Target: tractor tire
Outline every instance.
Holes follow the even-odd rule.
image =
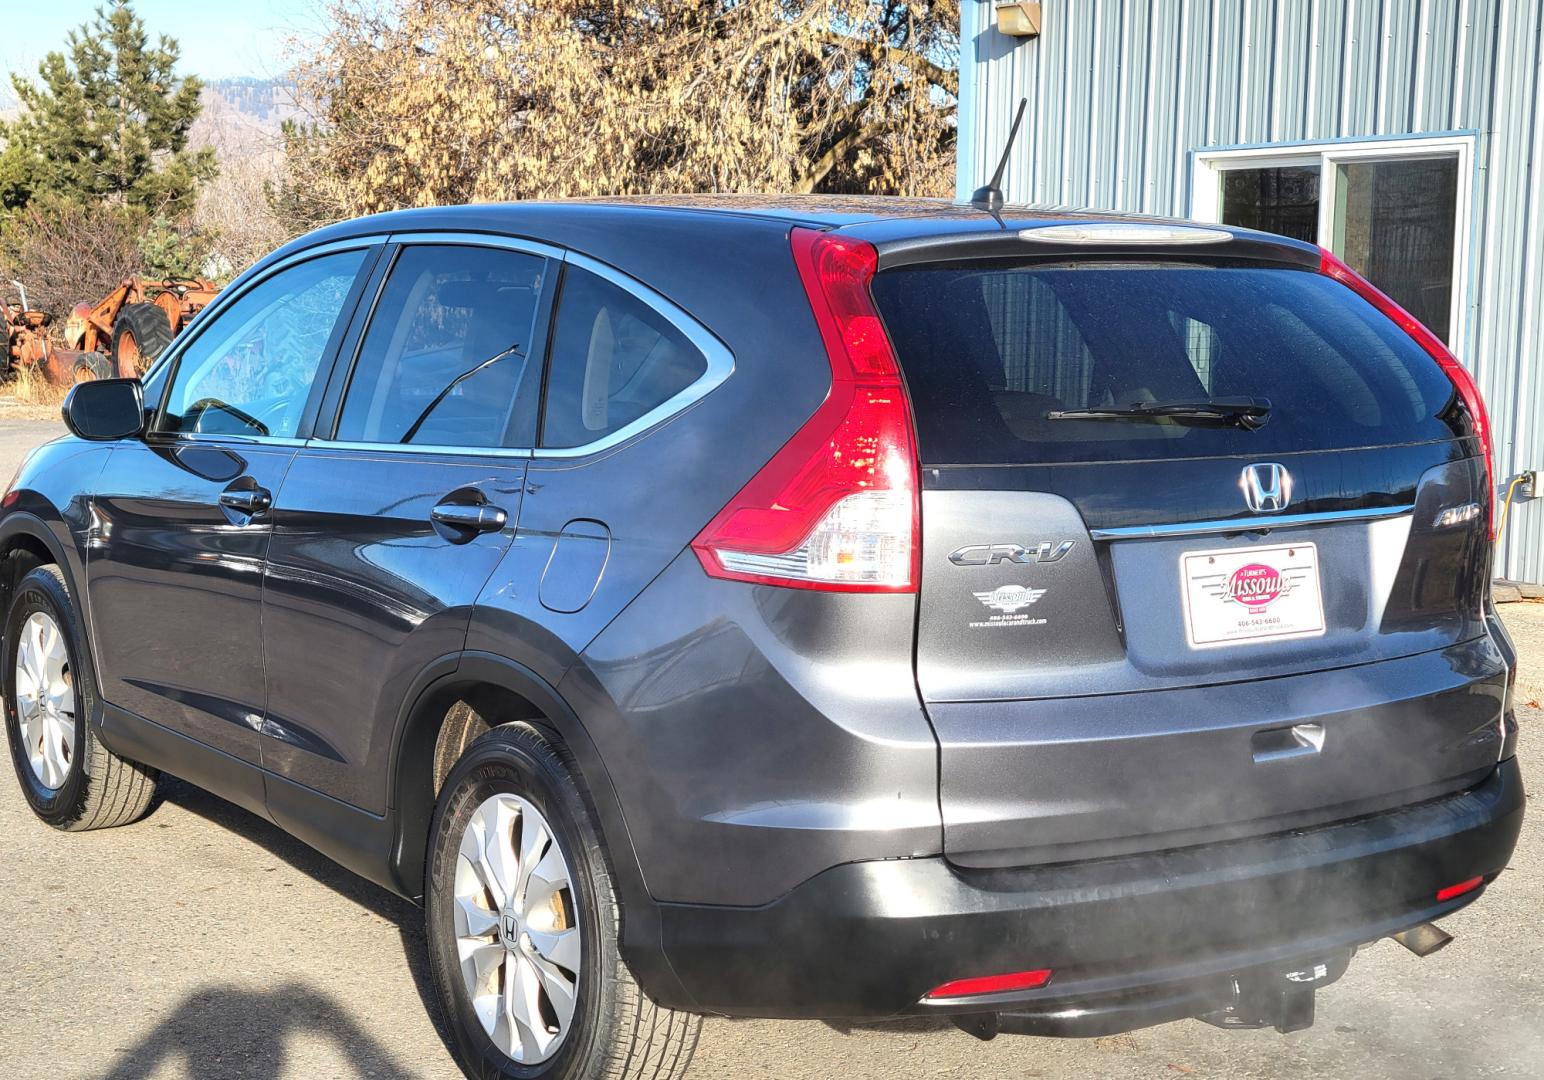
[[[75,360],[72,375],[72,382],[77,383],[112,378],[115,374],[111,361],[100,352],[88,352],[82,354]]]
[[[142,376],[171,342],[174,334],[168,318],[163,310],[155,304],[143,303],[123,306],[113,323],[111,350],[112,367],[119,377],[132,378]]]

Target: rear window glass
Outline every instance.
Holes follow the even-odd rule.
[[[891,270],[876,276],[872,290],[904,370],[916,415],[922,460],[931,464],[1092,461],[1323,450],[1451,438],[1455,432],[1441,418],[1454,403],[1453,386],[1429,356],[1387,319],[1341,284],[1312,272],[1283,268],[1092,262],[1048,265],[958,264]],[[1271,405],[1269,420],[1257,429],[1156,420],[1047,418],[1052,412],[1147,403],[1197,402],[1240,397],[1265,398]]]

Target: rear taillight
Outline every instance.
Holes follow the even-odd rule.
[[[1438,363],[1451,380],[1471,419],[1475,434],[1482,444],[1486,482],[1485,506],[1490,540],[1496,539],[1494,476],[1494,454],[1491,430],[1485,405],[1473,378],[1442,341],[1412,315],[1328,250],[1321,249],[1321,272],[1345,284],[1397,324]]]
[[[797,228],[791,232],[793,256],[824,343],[831,370],[830,393],[805,424],[705,527],[692,544],[707,573],[716,577],[803,588],[843,591],[906,592],[917,588],[919,535],[917,460],[911,415],[896,358],[869,293],[878,258],[871,244],[833,234]]]

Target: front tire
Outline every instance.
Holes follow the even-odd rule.
[[[619,952],[620,910],[605,849],[576,767],[565,751],[525,724],[501,726],[475,740],[444,781],[431,830],[425,904],[431,971],[457,1059],[469,1077],[529,1080],[672,1080],[684,1075],[695,1047],[702,1018],[658,1006],[642,993]]]
[[[18,583],[6,622],[1,675],[3,682],[7,734],[18,779],[29,806],[47,824],[65,831],[86,831],[128,824],[144,816],[154,804],[158,771],[114,754],[99,742],[88,721],[98,699],[89,666],[81,663],[83,637],[63,574],[54,564],[31,569]]]

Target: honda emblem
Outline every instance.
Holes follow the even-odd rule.
[[[1286,468],[1278,463],[1254,463],[1243,468],[1240,484],[1246,506],[1255,513],[1275,513],[1286,509],[1291,500],[1292,478]]]

